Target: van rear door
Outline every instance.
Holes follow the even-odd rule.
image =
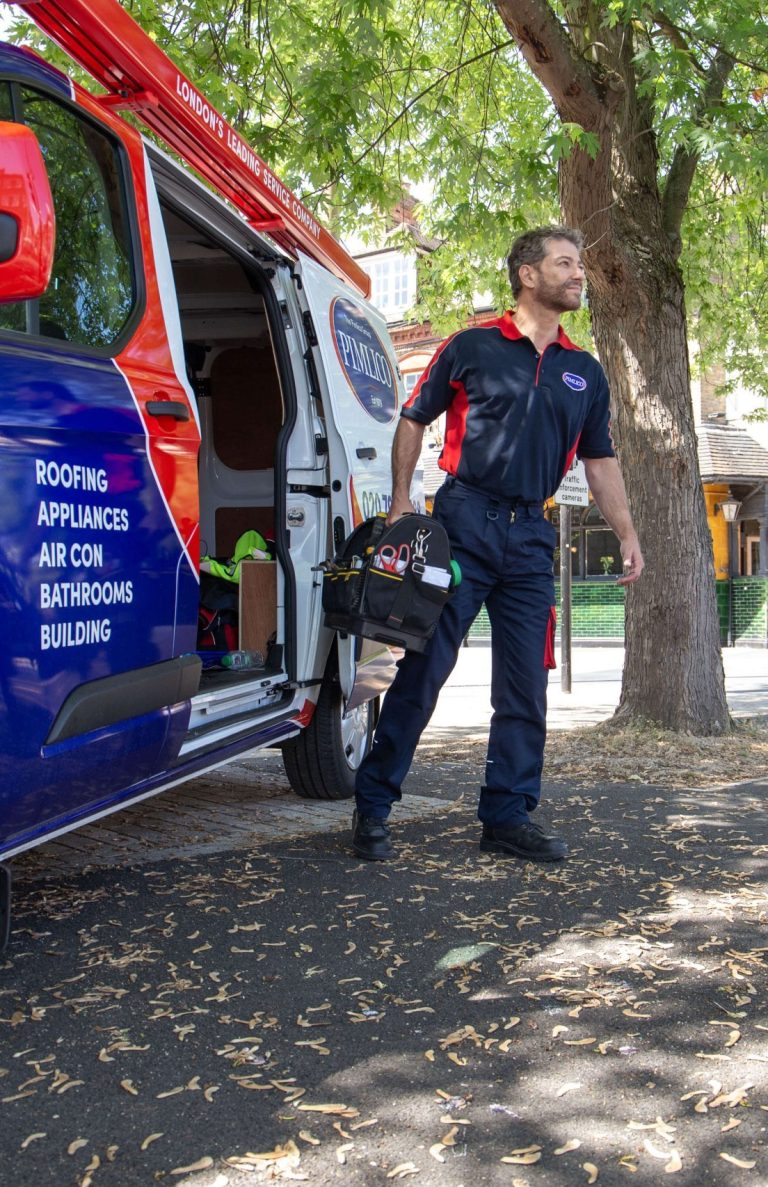
[[[391,443],[404,394],[393,348],[384,319],[373,306],[321,266],[299,252],[299,300],[305,312],[305,326],[310,344],[319,354],[322,365],[317,370],[323,405],[329,459],[334,551],[357,524],[379,512],[387,512],[391,499]],[[340,677],[345,696],[350,696],[354,679],[354,638],[338,638]]]

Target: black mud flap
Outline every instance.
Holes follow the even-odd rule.
[[[11,910],[11,873],[9,867],[0,865],[0,953],[4,950],[7,945],[10,934]]]

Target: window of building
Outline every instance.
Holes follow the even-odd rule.
[[[418,372],[408,372],[403,377],[403,381],[407,398],[411,395],[418,381],[420,373]]]
[[[18,92],[22,120],[36,133],[47,166],[56,215],[56,247],[53,272],[48,289],[39,301],[11,303],[0,307],[0,328],[65,340],[92,347],[107,347],[119,337],[137,301],[122,163],[116,145],[108,134],[68,107],[25,87]]]
[[[744,520],[740,525],[741,545],[741,563],[738,569],[743,575],[756,576],[760,574],[760,522],[755,519]]]
[[[371,278],[371,302],[390,318],[403,314],[413,303],[415,296],[415,262],[413,257],[393,252],[361,262]]]
[[[591,504],[588,508],[571,507],[571,573],[575,580],[591,579],[603,577],[614,578],[622,574],[623,564],[618,539],[606,523],[595,504]],[[550,514],[551,521],[559,530],[560,510],[557,506]]]

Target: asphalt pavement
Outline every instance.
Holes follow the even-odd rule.
[[[615,785],[585,789],[547,783],[545,818],[571,842],[570,860],[550,868],[481,854],[477,846],[475,757],[436,763],[427,750],[416,761],[396,823],[397,859],[384,865],[359,863],[348,852],[349,804],[312,805],[292,799],[274,752],[248,756],[213,779],[199,780],[33,852],[16,863],[15,931],[0,969],[0,1149],[5,1181],[17,1187],[148,1187],[156,1182],[211,1187],[279,1180],[372,1185],[411,1179],[424,1187],[567,1187],[584,1183],[650,1185],[671,1174],[687,1185],[768,1184],[768,1011],[766,963],[768,823],[764,809],[767,782],[706,791]],[[609,715],[618,700],[621,648],[580,648],[574,654],[572,695],[551,684],[551,727]],[[482,732],[487,721],[488,648],[465,648],[431,725],[427,744],[445,731]],[[767,653],[737,649],[725,659],[730,704],[736,713],[764,713],[768,698]]]

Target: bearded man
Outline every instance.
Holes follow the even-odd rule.
[[[433,515],[445,527],[463,576],[424,653],[406,652],[385,699],[371,750],[358,771],[351,847],[361,859],[384,861],[394,855],[388,818],[444,683],[455,664],[462,641],[484,603],[491,623],[492,709],[484,783],[479,790],[480,850],[536,861],[559,861],[567,856],[567,844],[530,819],[539,804],[545,739],[548,670],[554,666],[555,624],[553,553],[557,534],[543,513],[543,504],[554,494],[576,455],[583,460],[594,501],[619,540],[624,565],[620,585],[638,580],[644,564],[610,434],[610,404],[607,380],[597,360],[571,343],[559,323],[560,314],[580,308],[584,283],[583,236],[575,229],[553,226],[531,230],[514,241],[507,262],[515,309],[490,322],[459,332],[441,344],[402,410],[392,450],[393,489],[388,524],[413,511],[410,489],[426,425],[445,413],[444,446],[438,463],[448,476],[435,497]]]

